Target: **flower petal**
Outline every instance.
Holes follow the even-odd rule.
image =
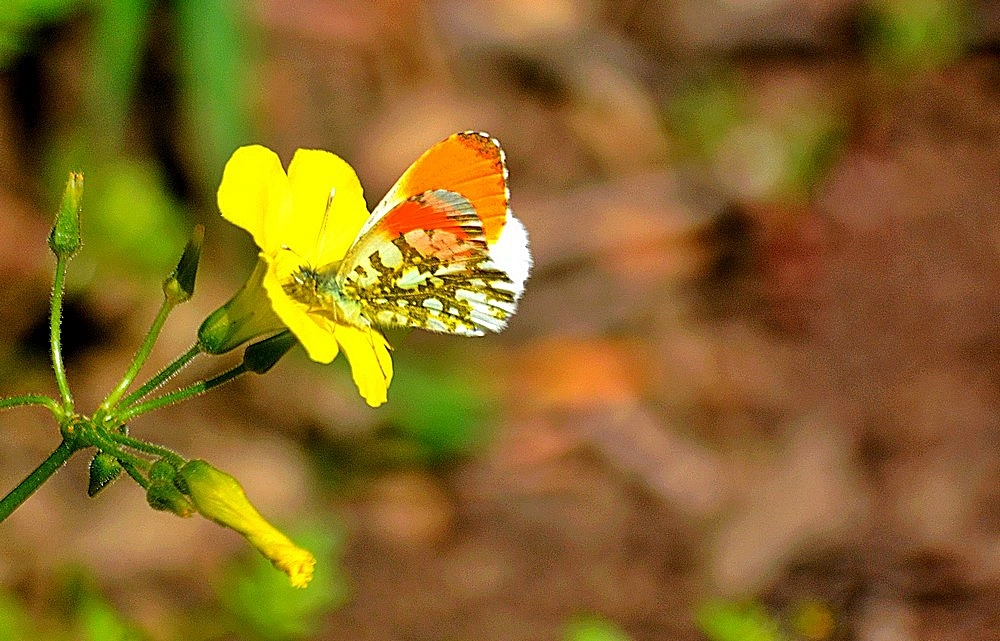
[[[226,164],[217,196],[218,206],[224,218],[251,233],[258,247],[265,251],[275,251],[281,244],[280,234],[276,234],[291,209],[291,193],[288,179],[277,155],[271,150],[259,145],[252,145],[238,148]]]
[[[393,374],[391,358],[389,352],[389,346],[384,337],[374,329],[361,329],[337,324],[335,332],[336,339],[350,364],[354,381],[361,395],[371,407],[377,407],[386,402],[388,388]]]
[[[283,323],[296,337],[306,350],[311,360],[324,364],[332,362],[339,352],[338,344],[335,339],[332,321],[318,315],[308,313],[305,307],[289,298],[285,293],[275,269],[273,260],[265,256],[271,266],[264,278],[264,287],[271,302],[271,307]],[[281,252],[282,255],[290,252]]]
[[[283,229],[282,244],[287,245],[305,261],[314,266],[324,266],[342,259],[369,215],[360,182],[355,172],[343,159],[327,151],[298,149],[289,167],[289,177],[294,205],[294,220]]]

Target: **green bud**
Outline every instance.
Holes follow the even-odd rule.
[[[289,331],[285,331],[251,345],[245,349],[243,361],[249,371],[259,374],[263,374],[270,370],[288,351],[298,343],[297,337]]]
[[[158,459],[151,464],[148,474],[149,480],[166,480],[173,483],[177,476],[177,470],[171,463],[164,459]]]
[[[89,474],[88,497],[95,497],[101,490],[117,478],[121,473],[123,468],[115,457],[103,451],[100,451],[92,458],[89,469]]]
[[[190,501],[179,490],[171,479],[157,478],[151,479],[147,491],[147,502],[155,510],[172,512],[182,517],[190,517],[195,511]]]
[[[176,304],[189,300],[193,295],[204,235],[204,225],[196,225],[175,270],[171,274],[163,283],[163,291],[168,300]]]
[[[83,173],[71,172],[49,238],[50,249],[59,257],[70,258],[78,251],[81,245],[80,218],[82,207]]]

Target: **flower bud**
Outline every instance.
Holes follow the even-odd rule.
[[[296,336],[289,331],[285,331],[246,347],[243,361],[247,369],[257,374],[263,374],[270,370],[288,351],[298,343]]]
[[[191,460],[177,470],[187,486],[190,498],[198,512],[219,524],[237,531],[277,568],[288,575],[292,586],[303,588],[311,581],[315,564],[315,557],[308,551],[297,546],[286,536],[265,520],[248,500],[242,487],[235,478],[218,470],[203,460]]]
[[[172,512],[180,517],[190,517],[195,510],[190,501],[181,493],[173,482],[165,479],[155,479],[150,481],[147,491],[147,502],[155,510]]]
[[[147,488],[147,501],[153,509],[172,512],[182,517],[190,517],[194,512],[194,508],[188,498],[184,496],[177,482],[179,478],[177,470],[171,463],[164,459],[160,459],[152,463],[148,472],[149,484]]]
[[[48,240],[50,248],[55,255],[64,258],[70,258],[78,251],[81,245],[80,218],[82,207],[83,173],[71,172]]]
[[[187,301],[193,296],[196,277],[204,235],[204,225],[196,225],[180,259],[177,266],[168,278],[163,282],[163,291],[168,300],[174,304],[178,304]]]

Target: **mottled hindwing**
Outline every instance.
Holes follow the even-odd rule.
[[[463,335],[481,335],[486,331],[501,331],[516,307],[517,295],[510,277],[491,261],[482,222],[475,208],[467,198],[453,191],[437,189],[410,196],[397,204],[364,230],[340,264],[336,277],[337,285],[344,296],[358,302],[365,317],[376,325],[412,327]]]

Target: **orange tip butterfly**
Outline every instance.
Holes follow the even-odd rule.
[[[430,148],[407,169],[371,214],[341,261],[320,267],[301,266],[282,287],[290,297],[332,320],[363,328],[379,327],[410,327],[467,336],[501,331],[515,312],[532,264],[525,227],[510,211],[505,156],[497,140],[486,134],[472,131],[455,134]]]

